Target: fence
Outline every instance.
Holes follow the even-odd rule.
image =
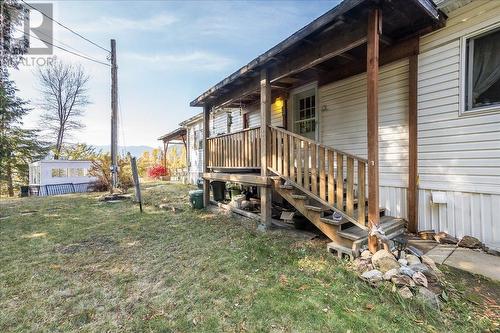
[[[80,193],[91,192],[94,190],[92,181],[85,183],[69,183],[57,184],[37,185],[33,185],[29,186],[29,196],[46,196],[66,194],[73,193]]]

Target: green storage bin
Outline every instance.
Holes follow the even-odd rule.
[[[213,192],[213,197],[215,201],[220,202],[224,200],[225,196],[225,182],[216,181],[212,181],[211,184]]]
[[[189,197],[192,208],[197,209],[202,209],[204,208],[203,199],[203,190],[192,190],[194,191],[189,191]]]

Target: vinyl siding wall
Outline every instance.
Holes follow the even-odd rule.
[[[379,130],[380,174],[380,206],[386,208],[388,215],[406,218],[406,197],[408,166],[408,59],[403,59],[380,68],[379,97],[379,116],[380,126]],[[367,84],[366,73],[351,77],[318,88],[320,118],[319,122],[320,140],[325,144],[346,152],[366,158],[367,154]]]
[[[465,69],[461,60],[461,38],[478,30],[500,24],[500,1],[474,1],[450,13],[446,27],[421,38],[418,74],[418,130],[419,170],[419,229],[430,229],[447,232],[457,237],[471,235],[480,239],[492,248],[500,248],[500,154],[500,112],[460,114],[461,92],[461,75]],[[445,192],[446,203],[433,204],[431,197],[433,191]]]
[[[203,120],[187,125],[187,142],[188,150],[187,152],[189,160],[188,170],[189,176],[188,174],[189,183],[196,184],[197,179],[201,177],[203,172],[203,149],[196,149],[195,138],[195,132],[198,131],[203,133]]]

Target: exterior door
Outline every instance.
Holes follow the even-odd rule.
[[[311,139],[316,141],[316,127],[317,123],[316,100],[316,89],[313,88],[293,95],[294,115],[294,132],[300,135]]]

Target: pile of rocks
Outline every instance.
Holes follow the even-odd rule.
[[[402,252],[399,261],[396,257],[397,253],[392,253],[386,250],[381,250],[372,255],[369,250],[361,252],[361,257],[357,258],[353,263],[356,270],[360,275],[361,279],[376,287],[384,283],[393,283],[393,291],[398,292],[400,296],[406,299],[416,297],[424,301],[434,308],[439,309],[440,305],[440,296],[446,298],[441,282],[442,274],[432,259],[424,255],[419,258],[415,255]]]

